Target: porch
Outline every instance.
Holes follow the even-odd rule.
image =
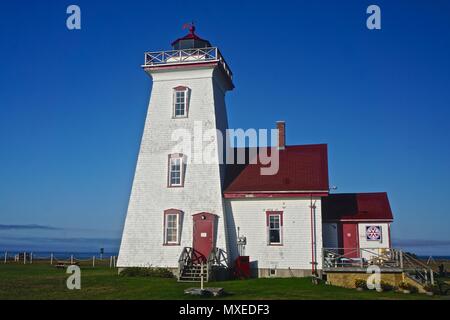
[[[323,248],[323,272],[327,275],[331,275],[335,279],[342,279],[343,274],[347,274],[345,281],[346,283],[361,274],[369,274],[378,271],[383,275],[383,280],[389,282],[394,285],[398,285],[399,281],[412,282],[420,288],[427,285],[434,285],[436,274],[431,267],[422,262],[411,255],[400,250],[392,248]]]

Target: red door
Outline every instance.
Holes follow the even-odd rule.
[[[193,215],[193,246],[194,250],[201,254],[206,258],[208,257],[210,253],[214,246],[215,234],[214,235],[216,216],[210,213],[203,212]]]
[[[343,223],[342,226],[342,244],[345,257],[350,258],[358,258],[359,256],[359,252],[358,229],[358,224],[354,223]]]

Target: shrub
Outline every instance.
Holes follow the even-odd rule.
[[[129,267],[131,268],[126,268],[120,272],[121,277],[122,276],[131,277],[148,277],[169,278],[174,278],[173,274],[169,269],[165,268],[153,268]]]
[[[380,284],[382,290],[385,291],[390,291],[394,290],[395,287],[389,283],[385,282],[386,281],[381,281]]]
[[[438,286],[434,285],[431,285],[429,284],[424,286],[424,290],[428,291],[426,292],[431,292],[435,294],[440,294],[440,291]]]
[[[399,283],[399,288],[403,290],[408,290],[412,293],[416,293],[418,292],[418,288],[417,287],[410,284],[406,282],[403,282],[403,281]]]
[[[410,288],[409,289],[411,293],[417,293],[418,292],[418,288],[416,286],[410,285]]]
[[[367,285],[366,280],[362,279],[355,279],[355,287],[358,288],[367,289]]]

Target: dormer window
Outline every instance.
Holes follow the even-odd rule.
[[[181,154],[171,154],[173,155],[169,155],[168,182],[168,186],[171,187],[182,187],[184,184],[184,171],[185,165],[184,156]]]
[[[174,87],[173,108],[173,117],[176,118],[183,118],[187,117],[188,108],[189,92],[189,88],[188,88],[184,86],[179,86],[175,88]]]

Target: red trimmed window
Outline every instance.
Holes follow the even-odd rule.
[[[182,211],[175,209],[169,209],[164,211],[164,245],[180,245],[180,235],[182,216]]]
[[[188,111],[189,92],[189,88],[184,86],[179,86],[174,88],[173,105],[173,118],[183,118],[187,117]]]
[[[168,166],[168,186],[171,187],[183,187],[184,185],[184,181],[185,163],[183,154],[171,154],[173,155],[169,155]]]
[[[283,221],[283,212],[281,211],[267,211],[266,214],[268,240],[268,244],[271,245],[282,245],[282,239],[283,231],[282,233]]]

